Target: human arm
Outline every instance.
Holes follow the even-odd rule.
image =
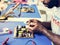
[[[29,29],[29,31],[34,31],[32,32],[37,31],[38,31],[45,35],[46,36],[56,45],[60,45],[60,35],[58,35],[51,32],[53,31],[48,30],[43,26],[42,22],[41,22],[37,20],[34,19],[27,21],[27,29]]]

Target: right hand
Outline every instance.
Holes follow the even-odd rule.
[[[42,32],[45,27],[42,25],[40,21],[35,19],[30,19],[32,20],[27,21],[27,25],[26,26],[29,31],[33,32],[34,31],[38,31]]]

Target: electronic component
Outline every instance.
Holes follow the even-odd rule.
[[[34,9],[30,7],[27,13],[34,13]]]
[[[21,12],[32,13],[34,13],[34,9],[31,7],[22,7]]]
[[[28,8],[26,7],[22,7],[21,12],[28,12]]]
[[[22,26],[19,28],[18,29],[19,26],[17,26],[14,31],[14,38],[33,38],[33,33],[27,30],[26,26]]]
[[[5,34],[12,34],[12,31],[7,28],[2,28],[4,29],[0,30],[0,35]]]

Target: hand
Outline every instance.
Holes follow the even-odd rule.
[[[41,23],[41,22],[35,19],[30,19],[32,20],[27,21],[27,25],[26,26],[29,31],[40,31],[40,32],[45,28]]]

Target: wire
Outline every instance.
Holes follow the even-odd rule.
[[[20,12],[18,16],[20,17],[21,15],[22,4],[19,5],[21,5],[20,10]]]
[[[37,45],[35,41],[31,40],[28,40],[25,45],[26,45],[31,42],[32,42],[32,45]]]

